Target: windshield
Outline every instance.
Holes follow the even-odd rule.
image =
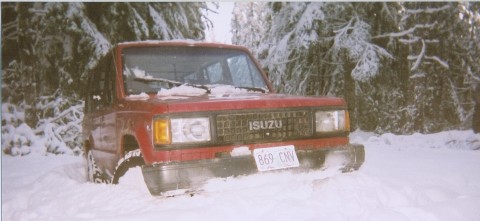
[[[150,47],[128,48],[123,49],[123,56],[124,68],[123,72],[126,90],[126,94],[155,93],[162,89],[168,89],[185,84],[192,86],[204,88],[206,87],[210,88],[219,85],[229,85],[240,88],[253,89],[251,90],[266,92],[268,91],[266,84],[260,72],[248,55],[244,52],[239,50],[216,48],[188,47],[180,47]]]

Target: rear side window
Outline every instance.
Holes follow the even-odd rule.
[[[111,106],[114,102],[115,98],[115,71],[112,53],[110,53],[105,56],[98,62],[97,66],[90,71],[89,79],[88,90],[87,96],[85,100],[85,105],[86,112],[92,112],[98,110],[102,108]]]

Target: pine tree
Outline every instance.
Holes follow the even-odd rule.
[[[49,152],[66,152],[70,148],[77,152],[80,145],[81,130],[80,126],[83,90],[86,84],[86,74],[113,45],[122,41],[186,39],[200,40],[204,38],[203,10],[207,10],[205,3],[160,3],[120,2],[116,3],[44,2],[18,2],[2,3],[2,62],[4,62],[2,92],[2,102],[11,103],[14,107],[5,109],[25,112],[25,116],[17,118],[33,128],[32,133],[46,135],[45,146]],[[3,151],[10,151],[18,143],[29,146],[32,142],[16,142],[16,140],[30,140],[26,134],[22,139],[11,135]],[[29,148],[15,147],[28,152]]]
[[[410,133],[415,132],[431,132],[451,128],[467,128],[472,111],[472,87],[479,82],[479,22],[478,3],[425,2],[325,3],[314,2],[310,3],[297,2],[293,3],[276,2],[263,4],[262,14],[253,7],[236,7],[234,27],[234,42],[250,47],[261,60],[262,65],[270,72],[270,77],[280,92],[298,94],[323,95],[333,95],[343,97],[347,100],[354,125],[361,129],[382,132]],[[250,27],[257,27],[259,23],[258,18],[264,18],[262,27],[248,31]]]

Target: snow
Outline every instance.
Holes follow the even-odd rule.
[[[95,51],[94,53],[95,57],[99,57],[105,55],[111,47],[111,45],[104,35],[100,32],[98,30],[95,24],[88,19],[82,19],[85,17],[84,12],[84,5],[79,3],[70,3],[67,12],[67,16],[70,20],[74,20],[78,19],[81,21],[80,25],[82,30],[90,37],[94,39]],[[97,59],[91,59],[87,65],[92,68],[96,65]]]
[[[413,71],[416,70],[419,66],[425,54],[425,50],[426,48],[425,43],[422,39],[422,49],[419,55],[415,56],[408,56],[407,59],[412,60],[416,60],[412,66],[413,67],[409,70]]]
[[[146,100],[150,98],[149,95],[144,92],[143,92],[139,94],[134,94],[127,96],[127,99],[136,100]]]
[[[305,220],[473,220],[477,220],[480,215],[480,150],[471,150],[480,147],[480,135],[474,135],[472,131],[448,131],[430,135],[414,134],[409,136],[389,134],[379,135],[358,131],[351,134],[351,141],[364,144],[366,149],[366,161],[359,171],[343,174],[333,170],[319,171],[304,173],[277,172],[261,174],[244,177],[212,180],[203,187],[204,191],[193,196],[182,196],[170,198],[154,197],[147,193],[138,168],[127,174],[125,184],[115,185],[86,183],[83,157],[64,155],[50,155],[44,156],[33,153],[23,157],[2,156],[2,220],[199,220]]]
[[[153,76],[149,75],[146,71],[139,68],[137,67],[133,67],[135,68],[128,69],[128,68],[124,70],[126,76],[128,77],[133,76],[137,78],[146,79],[153,79]]]
[[[236,148],[235,148],[230,152],[231,156],[235,157],[238,156],[251,155],[252,153],[248,147],[238,147]]]
[[[366,82],[379,74],[380,64],[380,57],[393,58],[386,50],[374,44],[370,43],[370,33],[369,35],[370,25],[357,17],[354,17],[343,27],[335,31],[336,34],[334,46],[335,50],[339,51],[347,48],[350,58],[357,62],[357,63],[351,74],[354,79],[361,82]]]
[[[10,103],[2,103],[2,135],[1,139],[3,152],[15,156],[21,156],[29,154],[33,152],[40,154],[48,152],[57,154],[62,153],[78,153],[82,151],[78,148],[81,136],[77,136],[82,132],[81,123],[83,116],[83,111],[84,106],[83,102],[75,104],[69,103],[65,100],[61,98],[57,98],[53,100],[46,99],[36,105],[39,110],[51,110],[54,117],[47,117],[39,121],[34,129],[25,123],[25,114],[22,108]],[[62,106],[67,108],[62,110]]]
[[[180,96],[179,99],[183,99],[187,97],[181,97],[184,96],[198,96],[203,95],[208,93],[207,89],[199,88],[185,84],[177,87],[173,87],[168,89],[161,89],[157,94],[158,97],[163,97]],[[225,95],[244,95],[250,98],[252,93],[261,93],[259,92],[251,92],[246,89],[238,88],[234,86],[230,85],[224,85],[216,84],[214,85],[206,85],[209,89],[210,96],[213,98],[225,98]],[[240,97],[235,97],[238,98]]]
[[[196,43],[201,43],[205,42],[201,40],[189,39],[173,39],[169,40],[150,40],[132,41],[127,41],[119,43],[117,44],[122,45],[135,45],[141,43],[159,44],[168,42],[169,43],[178,43],[189,44],[193,45]]]
[[[216,96],[216,95],[219,96],[227,94],[247,94],[250,92],[246,89],[239,88],[229,85],[216,85],[210,90],[211,95]]]
[[[153,20],[156,25],[153,29],[153,31],[157,33],[158,35],[163,37],[165,40],[169,40],[171,32],[168,28],[167,22],[165,20],[153,7],[149,5],[148,8]]]
[[[207,90],[190,86],[186,85],[179,85],[181,86],[171,88],[169,89],[160,89],[162,90],[158,91],[157,96],[161,97],[164,96],[174,96],[178,95],[183,96],[197,96],[202,95],[207,93]]]
[[[132,10],[134,14],[136,19],[134,20],[133,20],[135,28],[134,27],[135,35],[138,36],[142,36],[142,33],[146,33],[145,34],[148,38],[149,34],[149,30],[146,22],[137,11],[135,8],[132,8]],[[140,28],[138,27],[139,25],[140,27]],[[150,10],[150,5],[149,8]],[[152,12],[151,10],[150,12]],[[140,30],[141,28],[141,32]]]

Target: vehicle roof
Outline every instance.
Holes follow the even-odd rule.
[[[117,44],[116,47],[122,48],[133,47],[137,47],[160,46],[179,46],[200,47],[224,48],[238,49],[246,51],[249,51],[246,47],[235,45],[219,43],[201,41],[189,40],[148,40],[144,41],[140,41],[122,42]]]

